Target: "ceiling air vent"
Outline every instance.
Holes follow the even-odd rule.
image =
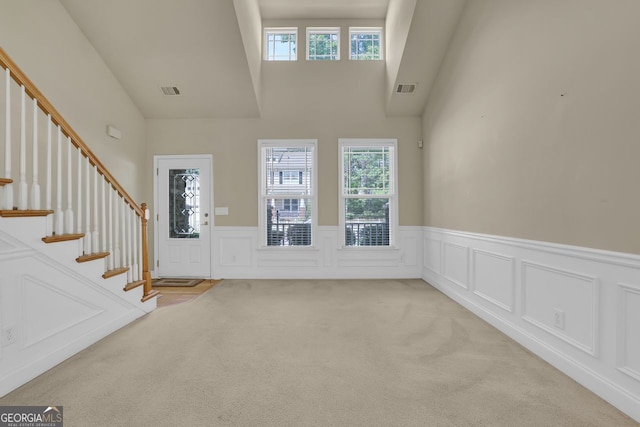
[[[415,83],[411,83],[413,84],[398,84],[396,89],[396,93],[400,93],[404,94],[413,93],[415,90],[417,84]]]
[[[175,96],[180,95],[180,91],[178,87],[174,86],[162,86],[161,89],[164,95],[167,96]]]

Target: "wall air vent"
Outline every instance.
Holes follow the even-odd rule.
[[[415,90],[417,83],[413,83],[411,84],[398,84],[396,89],[396,93],[400,93],[404,94],[413,93]]]
[[[167,96],[175,96],[180,95],[180,91],[178,87],[174,86],[162,86],[161,89],[164,95]]]

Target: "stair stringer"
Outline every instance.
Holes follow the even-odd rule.
[[[22,224],[34,222],[30,230],[18,229],[15,219],[0,218],[0,336],[0,396],[4,395],[113,332],[156,308],[155,297],[142,304],[142,287],[124,293],[126,274],[103,279],[104,260],[97,260],[85,263],[77,263],[77,241],[47,244],[34,238],[42,218],[32,218],[27,221],[18,221]],[[25,241],[19,240],[16,235],[24,237]]]

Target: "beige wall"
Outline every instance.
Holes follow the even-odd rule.
[[[148,136],[147,165],[153,165],[153,154],[180,154],[211,153],[214,157],[214,205],[229,207],[229,216],[215,217],[215,224],[221,226],[258,226],[257,139],[318,138],[319,225],[338,225],[338,138],[398,138],[399,164],[399,225],[416,226],[422,225],[422,151],[416,145],[421,136],[421,117],[387,118],[384,110],[385,62],[348,61],[348,25],[384,25],[374,21],[302,21],[269,23],[290,26],[299,25],[300,46],[304,44],[305,26],[342,26],[342,60],[337,62],[306,62],[304,49],[299,46],[299,60],[295,62],[263,62],[261,79],[262,93],[262,118],[253,119],[148,120]],[[147,184],[147,200],[152,200],[152,181]]]
[[[640,218],[640,199],[638,195],[640,146],[640,55],[640,2],[633,0],[604,1],[600,0],[475,0],[468,3],[437,80],[423,119],[425,145],[424,162],[425,200],[424,223],[431,226],[516,237],[634,253],[640,253],[638,222]]]
[[[143,173],[139,167],[145,161],[145,123],[144,118],[94,49],[58,1],[26,0],[0,0],[0,42],[1,46],[77,132],[134,199],[139,200],[143,193]],[[106,127],[109,123],[122,131],[123,137],[118,141],[106,136]]]
[[[215,217],[215,224],[219,226],[258,226],[258,214],[257,139],[318,138],[318,161],[319,225],[338,225],[338,137],[397,137],[399,161],[399,197],[400,225],[421,225],[422,212],[421,163],[421,152],[415,145],[420,136],[420,118],[396,119],[384,119],[364,121],[346,116],[316,121],[303,120],[299,114],[288,120],[247,119],[153,120],[148,120],[149,157],[146,164],[152,169],[154,154],[214,154],[214,206],[229,207],[229,215]],[[152,181],[146,199],[152,202]],[[333,125],[326,127],[327,121]]]

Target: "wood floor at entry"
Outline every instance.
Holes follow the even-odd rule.
[[[196,299],[201,295],[209,290],[222,281],[220,280],[206,279],[195,286],[191,287],[176,286],[178,287],[164,286],[155,287],[152,289],[160,291],[160,295],[157,300],[157,304],[158,308],[166,307],[188,302]]]

